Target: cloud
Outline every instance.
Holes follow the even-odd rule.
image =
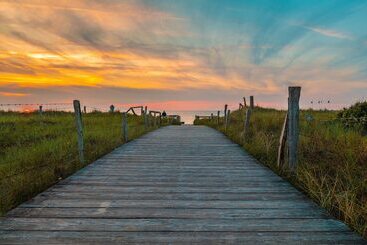
[[[305,28],[298,28],[301,26],[312,28],[319,33],[340,38],[344,36],[340,33],[313,27],[318,26],[325,26],[334,25],[341,22],[349,16],[361,9],[365,3],[352,1],[340,1],[332,2],[328,1],[318,4],[309,11],[305,8],[300,7],[289,2],[290,1],[286,1],[281,4],[277,2],[267,4],[259,10],[254,11],[253,24],[253,33],[250,37],[250,45],[252,46],[251,55],[252,61],[256,64],[260,65],[273,58],[277,58],[289,46],[302,41],[308,32]],[[295,25],[294,20],[298,20]]]
[[[28,96],[31,94],[25,93],[21,93],[5,92],[1,92],[0,90],[0,94],[1,96],[10,97],[21,97]]]
[[[334,38],[341,39],[353,40],[353,37],[344,33],[335,31],[334,30],[326,29],[315,27],[304,26],[304,28],[305,28],[312,31],[320,34],[325,36]]]
[[[55,101],[71,100],[77,96],[89,103],[118,103],[122,99],[128,103],[142,102],[151,104],[165,101],[167,105],[192,106],[192,101],[208,105],[235,102],[244,95],[255,94],[263,104],[283,101],[287,85],[294,83],[302,84],[309,92],[308,96],[319,94],[318,88],[334,88],[332,92],[337,94],[349,88],[360,90],[365,88],[366,74],[366,40],[347,28],[345,33],[334,31],[344,29],[333,26],[349,17],[359,3],[343,3],[342,8],[333,9],[334,3],[324,2],[315,6],[309,11],[288,1],[273,3],[265,1],[260,4],[244,2],[242,8],[235,6],[235,1],[226,3],[239,11],[223,11],[223,3],[214,3],[209,7],[206,2],[188,1],[164,3],[157,1],[108,0],[104,1],[90,0],[71,1],[61,0],[51,3],[45,0],[0,1],[0,92],[28,95],[21,97],[0,95],[5,100],[33,101],[40,100]],[[309,32],[321,34],[310,37]],[[289,24],[295,19],[299,21],[295,24]],[[333,40],[351,40],[342,42]],[[353,33],[353,37],[346,34]]]

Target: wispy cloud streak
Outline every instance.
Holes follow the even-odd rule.
[[[312,31],[320,34],[325,36],[334,38],[341,39],[353,40],[353,37],[344,33],[328,29],[319,28],[317,27],[312,27],[307,26],[303,27],[305,28]]]

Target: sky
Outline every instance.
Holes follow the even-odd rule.
[[[254,95],[256,105],[283,108],[287,105],[287,86],[302,86],[301,107],[315,107],[316,101],[325,101],[321,107],[339,108],[367,98],[367,1],[339,0],[259,0],[255,1],[237,0],[87,0],[0,0],[0,103],[40,103],[69,102],[78,98],[83,104],[103,107],[112,104],[123,107],[143,104],[155,109],[180,110],[214,110],[226,103],[235,108],[244,96]]]

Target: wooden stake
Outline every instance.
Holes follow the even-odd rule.
[[[147,115],[148,117],[147,112],[147,106],[145,106],[143,117],[144,117],[144,127],[146,131],[148,127],[148,119]]]
[[[84,153],[84,142],[83,127],[81,110],[80,105],[80,101],[76,100],[74,100],[73,103],[75,115],[75,119],[77,132],[78,144],[78,149],[80,162],[83,163],[85,162]]]
[[[246,140],[249,129],[251,114],[251,110],[249,107],[246,111],[246,114],[244,122],[243,137],[243,142],[245,142],[245,140]]]
[[[224,111],[224,117],[226,120],[228,106],[229,105],[225,104]]]
[[[221,124],[220,123],[220,110],[218,110],[217,113],[217,125]]]
[[[243,103],[244,101],[243,106],[246,107],[247,107],[246,101],[246,97],[243,97]]]
[[[253,109],[254,109],[254,96],[250,96],[250,108]]]
[[[128,127],[127,114],[128,113],[124,112],[122,114],[122,129],[123,139],[125,143],[128,142]]]
[[[288,90],[289,90],[288,107],[288,130],[287,134],[288,142],[288,160],[289,168],[293,171],[295,171],[297,166],[297,153],[298,149],[299,131],[299,101],[300,97],[301,87],[289,87]]]
[[[227,128],[229,128],[230,120],[230,112],[232,111],[228,110],[226,114],[225,121],[225,132],[227,132]]]
[[[39,114],[42,115],[43,113],[43,106],[41,104],[39,107]]]

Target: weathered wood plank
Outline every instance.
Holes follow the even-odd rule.
[[[280,232],[295,231],[312,231],[316,232],[329,231],[341,232],[349,230],[342,222],[331,219],[282,219],[282,223],[277,219],[237,219],[233,220],[229,219],[141,219],[103,219],[81,218],[74,219],[58,218],[16,218],[8,217],[6,222],[0,222],[0,230],[36,231],[40,230],[47,231],[174,231],[178,232],[201,231],[215,231],[219,232],[224,231],[250,232],[259,231],[276,231]]]
[[[165,232],[95,232],[81,231],[83,232],[71,231],[64,232],[62,231],[29,231],[25,232],[21,231],[0,232],[0,235],[6,244],[63,244],[131,244],[129,243],[137,244],[199,244],[336,244],[366,244],[356,235],[351,236],[349,232],[256,232]]]
[[[106,208],[110,207],[129,208],[137,207],[142,208],[199,208],[234,209],[243,208],[243,209],[250,208],[281,208],[279,209],[288,208],[290,209],[295,208],[302,208],[307,209],[316,208],[315,204],[311,202],[299,200],[294,201],[280,200],[262,201],[264,200],[256,201],[257,200],[249,201],[244,201],[232,200],[228,201],[216,200],[212,200],[209,202],[206,200],[197,201],[197,200],[124,200],[108,200],[90,199],[76,200],[78,201],[67,199],[48,199],[44,200],[36,200],[31,203],[26,203],[21,206],[24,207],[89,207]]]
[[[111,207],[107,208],[64,208],[23,208],[21,207],[10,212],[8,216],[11,217],[22,217],[26,218],[30,217],[37,218],[91,218],[156,218],[166,219],[164,218],[189,219],[252,219],[256,218],[279,219],[290,218],[288,219],[301,218],[303,219],[330,218],[323,210],[317,209],[312,209],[308,212],[304,212],[303,208],[282,209],[278,208],[274,209],[261,209],[257,208],[249,209],[220,209],[176,208],[171,209],[163,208],[115,208]]]
[[[121,199],[128,200],[209,200],[265,200],[296,200],[301,199],[303,200],[307,198],[303,194],[294,192],[272,193],[273,192],[265,193],[246,193],[245,195],[241,193],[204,193],[206,192],[188,193],[181,192],[173,193],[161,193],[157,192],[153,193],[135,193],[113,192],[97,192],[93,191],[87,192],[56,192],[48,191],[32,200],[39,199],[53,198],[64,199],[80,199],[78,200],[86,199],[117,200]]]
[[[132,192],[136,193],[137,192],[145,193],[154,192],[170,193],[181,192],[200,192],[215,193],[219,192],[234,193],[252,193],[254,192],[263,193],[274,192],[272,193],[285,192],[290,192],[295,191],[290,187],[278,187],[274,186],[264,187],[229,187],[225,188],[213,187],[128,187],[112,186],[108,187],[104,186],[87,186],[89,185],[81,186],[57,185],[52,188],[53,191],[90,191],[115,192],[126,192],[124,193]]]

